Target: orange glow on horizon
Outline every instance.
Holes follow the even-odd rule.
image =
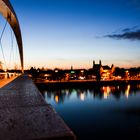
[[[88,69],[93,67],[93,60],[81,60],[83,59],[79,60],[75,59],[76,60],[40,60],[26,61],[25,59],[25,69],[30,69],[32,67],[40,68],[51,69],[59,68],[60,69],[70,69],[72,65],[73,67],[73,69]],[[113,63],[115,67],[125,68],[138,67],[140,66],[139,63],[140,62],[130,63],[126,62],[122,60],[123,61],[103,60],[102,61],[102,65],[106,65],[111,66]],[[98,62],[97,59],[96,62]]]

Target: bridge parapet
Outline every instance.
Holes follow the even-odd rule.
[[[30,78],[26,75],[22,75],[4,87],[0,89],[0,139],[11,140],[11,139],[16,140],[37,139],[42,140],[40,139],[53,140],[75,140],[75,137],[73,133],[64,122],[51,106],[51,105],[47,104],[41,94],[36,87]]]

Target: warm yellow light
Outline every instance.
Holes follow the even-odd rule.
[[[57,95],[56,94],[55,99],[55,100],[57,104],[59,100],[59,96]]]
[[[130,85],[128,85],[126,90],[125,91],[125,95],[128,100],[130,89]]]
[[[108,85],[107,87],[103,87],[104,100],[105,99],[107,99],[109,97],[111,89]]]
[[[80,96],[80,100],[83,101],[84,101],[85,97],[84,93],[81,93]]]
[[[109,94],[105,92],[104,95],[104,99],[107,99],[109,95]]]
[[[59,70],[55,70],[55,73],[59,72],[57,71]]]

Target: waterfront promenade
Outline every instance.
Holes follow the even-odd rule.
[[[32,81],[28,76],[28,75],[25,74],[18,77],[14,80],[2,88],[0,90],[0,139],[9,140],[41,140],[72,140],[76,139],[73,133],[55,111],[52,107],[52,106],[46,103],[43,97]]]

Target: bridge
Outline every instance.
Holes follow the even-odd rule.
[[[24,74],[23,51],[22,38],[19,23],[17,17],[13,8],[9,0],[0,0],[0,12],[2,15],[4,17],[11,27],[15,35],[18,46],[20,56],[21,68],[22,74],[19,76],[12,76],[12,78],[0,79],[0,139],[9,140],[36,140],[70,140],[74,140],[76,139],[74,134],[70,129],[65,123],[62,118],[58,115],[51,105],[47,103],[46,102],[41,94],[33,82],[28,75],[29,74]],[[0,40],[0,44],[1,44],[2,36],[1,34]]]

